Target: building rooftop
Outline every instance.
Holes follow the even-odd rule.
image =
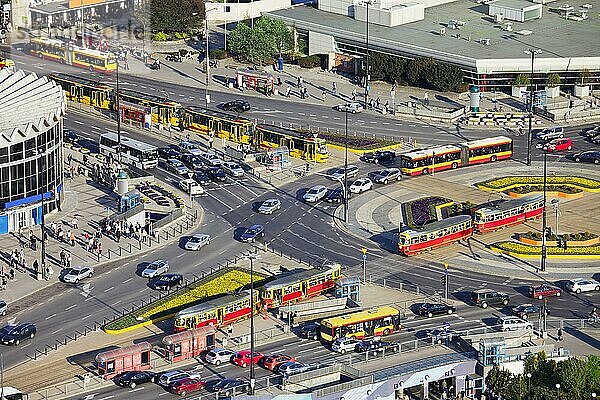
[[[45,130],[47,126],[52,126],[64,115],[66,108],[66,97],[61,87],[46,77],[39,77],[35,74],[27,74],[21,70],[11,74],[6,68],[0,71],[0,147],[26,141],[30,133]]]
[[[496,23],[492,17],[487,15],[488,6],[464,0],[427,8],[424,20],[393,27],[387,27],[371,24],[369,30],[370,48],[409,57],[427,56],[460,65],[464,68],[481,72],[515,71],[515,59],[522,60],[517,66],[518,70],[527,71],[530,67],[529,57],[523,51],[529,48],[539,48],[544,52],[536,58],[536,70],[545,71],[584,68],[596,69],[600,63],[600,48],[597,43],[596,35],[600,30],[600,18],[596,10],[600,5],[600,0],[582,1],[573,4],[577,15],[583,3],[592,4],[588,19],[578,22],[559,16],[557,3],[543,6],[542,18],[522,23],[512,22],[512,32],[504,30],[506,23]],[[321,11],[309,6],[298,6],[292,8],[265,13],[271,17],[281,20],[301,31],[311,31],[334,36],[338,44],[360,47],[365,39],[365,23],[346,16]],[[466,23],[460,30],[446,29],[446,35],[440,35],[440,29],[446,27],[450,20],[458,20]],[[490,39],[490,45],[481,44],[481,39]],[[518,31],[532,31],[530,35],[520,35]],[[569,59],[582,56],[585,60]]]
[[[43,14],[53,14],[62,13],[70,11],[75,11],[80,8],[79,6],[75,8],[69,8],[69,0],[65,1],[57,1],[49,2],[46,4],[34,4],[30,6],[30,11],[37,12]],[[99,6],[116,3],[118,3],[122,0],[105,0],[100,2],[95,2],[91,4],[82,4],[81,7],[86,8],[98,7]]]

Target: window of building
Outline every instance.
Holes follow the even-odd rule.
[[[23,143],[18,143],[11,146],[10,147],[10,161],[17,161],[23,159]]]

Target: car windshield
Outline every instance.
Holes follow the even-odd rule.
[[[256,234],[258,230],[257,228],[250,228],[248,229],[247,229],[246,233],[249,234]]]
[[[196,243],[200,242],[201,238],[199,237],[193,237],[189,240],[191,241],[189,242]]]
[[[319,189],[313,188],[309,190],[308,193],[311,194],[317,194],[319,191]]]
[[[267,200],[269,201],[265,201],[263,204],[264,206],[269,207],[275,205],[275,201],[273,201]]]

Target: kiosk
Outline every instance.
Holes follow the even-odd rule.
[[[356,277],[350,277],[348,278],[343,278],[337,281],[335,285],[335,298],[349,298],[355,302],[360,302],[360,279]]]
[[[165,347],[165,352],[167,360],[171,362],[176,362],[196,357],[206,350],[214,348],[215,344],[215,339],[216,329],[212,326],[205,326],[199,328],[187,330],[181,332],[166,336],[161,340]]]
[[[126,371],[141,371],[150,369],[150,355],[152,348],[151,344],[147,342],[142,343],[103,352],[96,355],[95,360],[97,364],[98,371],[98,375],[106,380]]]

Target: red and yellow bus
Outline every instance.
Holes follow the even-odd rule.
[[[395,308],[388,306],[383,306],[353,313],[321,320],[320,325],[320,336],[323,341],[332,342],[341,337],[354,337],[358,339],[362,339],[366,337],[382,336],[386,336],[396,331],[400,330],[400,311]]]
[[[58,40],[39,37],[41,38],[30,38],[29,49],[30,54],[41,59],[46,59],[66,64],[69,57],[67,43]]]
[[[400,169],[402,173],[413,176],[435,172],[450,169],[455,169],[459,167],[464,166],[496,161],[512,157],[512,139],[502,136],[455,144],[414,150],[400,154]]]
[[[316,296],[334,287],[336,282],[341,276],[341,264],[330,264],[326,268],[295,271],[289,274],[268,283],[264,285],[261,291],[262,306],[267,309],[275,308]]]
[[[507,226],[523,223],[531,219],[538,218],[542,215],[544,207],[543,195],[534,195],[516,199],[507,200],[501,203],[496,207],[484,207],[475,211],[474,216],[474,220],[475,230],[480,233],[491,232]]]
[[[473,234],[473,222],[471,216],[467,215],[458,215],[427,224],[419,229],[409,229],[400,233],[398,244],[399,253],[406,256],[410,256],[422,253],[429,250],[450,244],[457,241],[471,237]]]
[[[12,59],[2,58],[0,56],[0,70],[4,69],[5,67],[8,71],[12,72],[15,72],[15,64],[13,60]]]
[[[46,59],[75,66],[81,68],[87,69],[93,72],[110,73],[116,71],[117,67],[117,60],[113,53],[90,49],[80,48],[58,40],[46,38],[31,38],[29,46],[29,50],[30,54],[42,59]]]
[[[253,307],[251,307],[250,300],[250,290],[245,290],[238,294],[228,294],[199,304],[185,309],[177,313],[174,320],[174,331],[179,332],[188,329],[192,329],[209,325],[216,327],[230,324],[249,317],[252,309],[255,315],[260,309],[260,303],[258,299],[258,291],[255,291],[254,296]]]

